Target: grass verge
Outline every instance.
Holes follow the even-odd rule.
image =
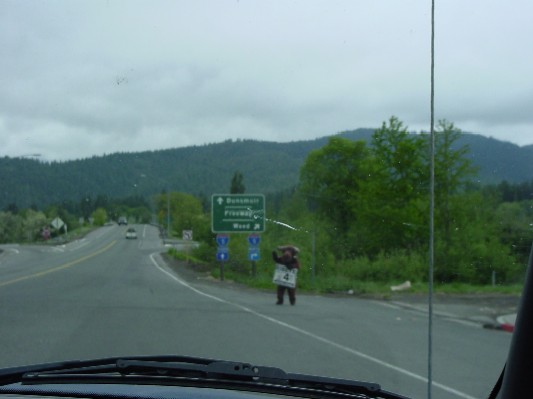
[[[396,293],[390,288],[403,282],[396,281],[363,281],[349,278],[342,275],[319,275],[312,281],[309,275],[301,275],[298,280],[298,291],[302,292],[322,294],[372,296],[378,296],[382,298],[387,298]],[[434,290],[435,294],[466,295],[480,294],[489,295],[520,295],[523,287],[521,284],[505,285],[478,285],[463,283],[442,283],[434,282]],[[224,266],[224,280],[239,283],[251,288],[268,290],[274,288],[271,270],[258,270],[254,277],[250,270],[237,270],[229,265]],[[212,277],[219,280],[221,271],[220,264],[212,265],[172,248],[166,253],[174,259],[187,262],[195,269],[209,270]],[[411,287],[400,292],[404,294],[427,294],[429,289],[427,282],[412,282]]]

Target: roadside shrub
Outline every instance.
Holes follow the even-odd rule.
[[[427,262],[424,256],[414,253],[399,250],[388,254],[384,253],[380,253],[375,259],[371,260],[367,257],[358,257],[354,259],[338,261],[335,267],[334,273],[351,281],[376,282],[390,282],[410,280],[412,282],[421,281],[427,279]]]

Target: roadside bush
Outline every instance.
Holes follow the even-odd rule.
[[[338,261],[333,272],[334,273],[345,278],[350,281],[375,282],[390,282],[410,280],[412,282],[421,281],[427,279],[427,262],[424,256],[414,253],[399,250],[388,254],[380,253],[375,259],[371,260],[367,257],[358,257],[354,259]]]
[[[200,260],[205,263],[212,263],[214,260],[215,252],[213,251],[216,251],[215,247],[205,242],[201,242],[197,248],[192,249],[191,254],[196,258]]]

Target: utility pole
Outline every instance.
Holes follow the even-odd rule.
[[[171,237],[170,236],[170,193],[167,189],[167,238]]]

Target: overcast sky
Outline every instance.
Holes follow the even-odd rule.
[[[0,0],[0,156],[25,156],[38,153],[43,160],[67,160],[124,151],[130,152],[188,146],[241,138],[280,141],[311,139],[362,127],[378,127],[392,115],[399,117],[412,131],[429,130],[430,56],[430,0],[395,0],[209,1],[42,1]],[[449,120],[464,131],[477,133],[522,145],[533,144],[533,1],[436,0],[436,118]]]

